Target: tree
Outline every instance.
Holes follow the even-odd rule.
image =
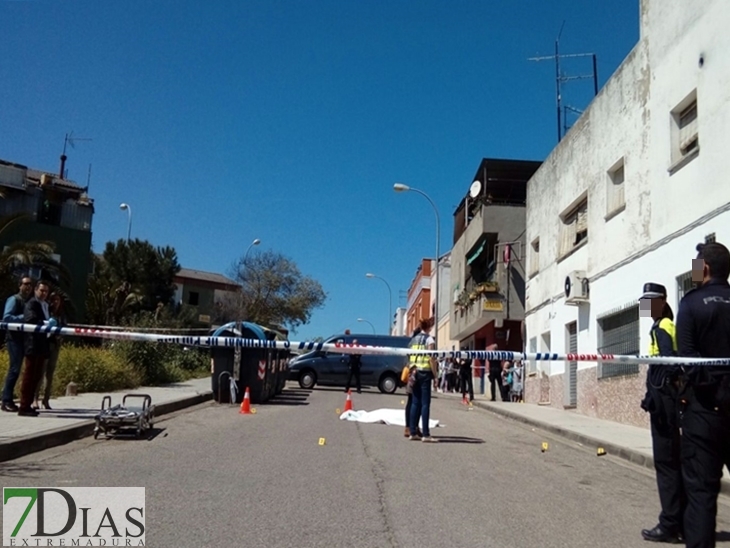
[[[268,251],[254,256],[240,258],[233,267],[232,278],[242,285],[238,302],[232,302],[224,307],[230,319],[241,319],[269,327],[278,326],[285,326],[293,330],[298,326],[308,322],[314,309],[322,307],[326,299],[326,295],[318,281],[302,274],[296,264],[290,259],[278,253]]]
[[[143,312],[159,313],[159,307],[171,305],[175,292],[174,277],[180,270],[175,249],[168,247],[154,247],[149,242],[136,239],[128,243],[124,240],[107,243],[102,258],[94,256],[95,271],[90,278],[87,299],[87,315],[94,324],[118,324]]]

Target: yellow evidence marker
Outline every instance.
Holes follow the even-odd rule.
[[[256,414],[256,409],[254,408],[252,408],[251,411],[252,414]]]
[[[606,453],[605,449],[601,447],[598,447],[597,450],[597,456],[604,456]]]
[[[400,401],[401,405],[404,405],[405,403],[405,401],[403,400]]]
[[[338,407],[336,410],[336,414],[340,415],[341,413],[341,411]]]
[[[325,438],[319,438],[319,445],[321,446],[325,445],[326,441]]]
[[[548,442],[542,442],[541,452],[546,452],[548,449]]]

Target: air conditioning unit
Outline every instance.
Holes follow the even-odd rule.
[[[575,305],[589,302],[589,282],[584,271],[572,271],[565,277],[564,289],[566,304]]]
[[[53,182],[53,175],[45,173],[41,175],[41,179],[40,182],[41,186],[50,186]]]

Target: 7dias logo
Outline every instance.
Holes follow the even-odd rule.
[[[135,487],[109,488],[37,488],[15,487],[3,489],[3,546],[145,546],[145,488]]]

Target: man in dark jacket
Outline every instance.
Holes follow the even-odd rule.
[[[9,359],[9,367],[5,381],[2,396],[2,411],[11,412],[17,412],[18,408],[14,402],[14,390],[22,367],[24,352],[24,333],[17,331],[8,331],[6,337]],[[3,322],[12,323],[23,323],[25,303],[31,298],[33,291],[33,281],[29,276],[23,276],[21,281],[18,293],[7,299],[4,311]]]
[[[354,376],[356,383],[356,388],[358,393],[361,393],[361,378],[360,374],[361,366],[361,355],[357,354],[351,354],[349,357],[349,373],[346,385],[345,392],[349,391]],[[357,344],[357,339],[354,339],[352,344]]]
[[[684,366],[686,386],[681,395],[681,419],[682,437],[681,441],[682,471],[687,498],[687,506],[684,516],[684,535],[687,548],[709,548],[715,546],[717,502],[724,466],[730,466],[730,366]],[[679,304],[677,324],[677,338],[679,355],[685,357],[730,358],[730,251],[719,242],[697,245],[698,256],[693,262],[693,280],[701,282],[701,286],[687,293]]]
[[[502,365],[501,360],[489,360],[489,372],[488,377],[490,382],[491,394],[491,401],[495,401],[498,393],[503,400],[502,371]],[[486,350],[491,351],[497,351],[499,346],[495,343],[487,346]]]
[[[25,416],[37,416],[38,412],[31,407],[34,399],[35,390],[42,375],[44,362],[49,357],[49,342],[47,333],[25,333],[25,365],[21,387],[21,397],[18,415]],[[35,296],[26,303],[24,311],[24,323],[42,325],[48,323],[50,317],[46,300],[49,292],[49,284],[42,280],[36,283]]]

